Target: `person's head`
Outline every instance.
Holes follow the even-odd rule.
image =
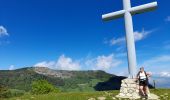
[[[144,71],[144,67],[141,67],[140,70],[142,73]]]

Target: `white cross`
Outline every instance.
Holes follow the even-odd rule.
[[[131,3],[130,0],[123,0],[123,4],[124,10],[122,10],[106,14],[102,15],[102,19],[105,21],[107,21],[123,17],[124,15],[125,22],[126,38],[127,49],[128,61],[129,78],[135,78],[136,70],[136,64],[137,66],[136,58],[135,43],[134,39],[133,28],[132,15],[143,13],[148,11],[152,11],[152,10],[156,9],[157,5],[157,2],[154,2],[138,6],[134,7],[131,7]]]

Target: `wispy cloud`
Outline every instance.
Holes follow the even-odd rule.
[[[46,61],[40,62],[34,65],[36,67],[47,67],[53,69],[68,70],[80,70],[80,65],[78,61],[73,61],[72,58],[68,57],[64,56],[66,55],[62,55],[57,59],[59,60],[53,61]]]
[[[6,28],[4,26],[0,26],[0,37],[6,36],[10,36],[9,35]]]
[[[170,50],[170,44],[168,44],[164,46],[164,49]]]
[[[161,71],[157,72],[153,71],[151,72],[150,72],[153,77],[169,77],[170,79],[170,72],[168,71]]]
[[[135,31],[134,33],[134,37],[135,41],[139,41],[145,39],[149,34],[153,32],[154,31],[145,31],[144,29],[141,31]],[[111,44],[109,45],[116,45],[125,44],[125,37],[121,37],[116,39],[115,38],[111,39],[109,43]]]
[[[161,72],[158,74],[162,77],[170,77],[170,72],[164,71],[162,72]]]
[[[107,70],[111,68],[119,66],[122,62],[121,60],[117,59],[115,55],[113,54],[111,54],[107,56],[105,55],[94,57],[88,57],[81,60],[72,60],[72,58],[68,57],[64,56],[66,55],[62,55],[55,61],[46,61],[40,62],[34,65],[36,67],[47,67],[53,69],[70,70],[79,70],[86,69],[86,67],[92,70]]]
[[[119,44],[117,45],[124,43],[125,43],[125,37],[123,37],[116,39],[114,38],[110,40],[110,44],[112,45],[116,45]]]
[[[4,26],[0,26],[0,46],[5,45],[10,43],[10,41],[6,38],[4,38],[2,37],[9,36],[9,33],[8,33],[6,28]]]
[[[157,56],[145,61],[144,62],[144,63],[140,65],[145,66],[145,68],[150,70],[153,74],[153,76],[160,77],[170,77],[170,68],[169,70],[170,62],[170,55],[161,55]]]
[[[170,20],[170,16],[166,16],[168,17],[164,20],[167,21],[169,22]]]
[[[145,61],[143,65],[148,66],[155,66],[165,63],[169,63],[170,65],[169,61],[170,63],[170,55],[163,55],[156,57],[152,58],[149,60]]]
[[[0,40],[0,46],[10,44],[10,41],[8,40]]]
[[[156,86],[158,87],[162,87],[167,88],[165,87],[170,87],[169,83],[170,81],[169,82],[170,78],[170,67],[169,69],[170,63],[170,55],[161,55],[153,57],[152,58],[145,61],[143,61],[145,62],[141,65],[145,67],[146,71],[150,71],[152,72],[152,76],[150,80],[152,83],[152,80],[156,80]]]
[[[86,66],[90,66],[93,68],[91,69],[98,70],[107,70],[111,68],[119,66],[122,62],[122,61],[116,58],[114,54],[109,54],[111,55],[105,56],[106,55],[99,56],[95,58],[90,59],[85,62]]]
[[[10,65],[9,70],[14,70],[15,66],[14,68],[14,65]]]

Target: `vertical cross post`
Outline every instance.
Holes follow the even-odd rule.
[[[137,62],[136,61],[136,56],[135,45],[135,41],[133,32],[133,28],[132,15],[138,14],[150,11],[155,10],[157,6],[157,2],[150,3],[134,7],[131,7],[131,3],[130,0],[123,0],[123,8],[125,9],[118,11],[102,15],[102,19],[105,21],[107,21],[119,18],[124,17],[125,21],[125,25],[126,37],[127,50],[128,60],[128,66],[129,74],[129,78],[135,78]]]
[[[126,39],[127,48],[128,66],[129,66],[128,68],[129,72],[129,76],[130,78],[134,78],[135,77],[136,67],[136,55],[135,46],[135,42],[133,32],[133,27],[132,16],[130,12],[127,10],[131,8],[131,5],[130,0],[123,0],[123,5],[125,12],[124,16],[125,22]]]

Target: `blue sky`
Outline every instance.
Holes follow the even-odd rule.
[[[108,13],[119,10],[122,10],[122,0],[71,0],[73,1],[65,0],[1,0],[0,13],[0,66],[0,70],[9,69],[14,69],[31,66],[44,66],[55,69],[82,70],[100,69],[112,73],[119,75],[123,75],[127,74],[127,65],[126,48],[124,38],[125,34],[124,25],[124,20],[123,18],[104,23],[101,18],[102,14]],[[158,9],[154,11],[133,16],[134,31],[136,42],[137,61],[138,65],[137,67],[144,66],[148,72],[149,71],[156,75],[170,77],[170,32],[170,10],[168,10],[170,1],[166,0],[157,0],[158,4]],[[131,0],[133,6],[135,6],[156,1],[154,0]]]

